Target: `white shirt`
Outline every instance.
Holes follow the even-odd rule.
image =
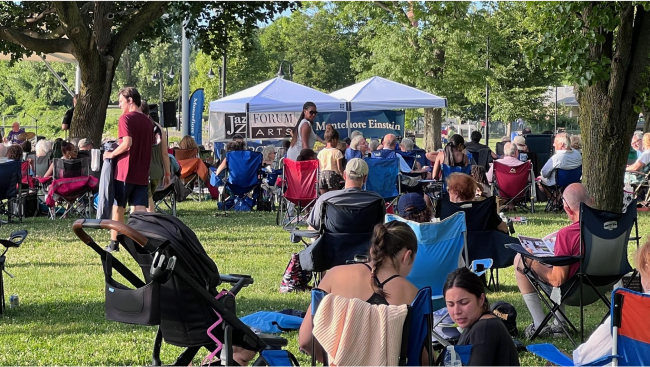
[[[650,163],[650,150],[640,153],[642,154],[638,157],[637,162],[639,162],[643,163],[644,166]]]
[[[558,150],[546,163],[541,170],[542,183],[547,186],[555,185],[555,174],[554,170],[557,169],[570,170],[582,166],[582,156],[578,151],[571,149],[573,150]]]
[[[411,167],[407,164],[403,157],[399,154],[396,154],[399,160],[400,164],[400,172],[405,173],[409,173],[412,171]]]

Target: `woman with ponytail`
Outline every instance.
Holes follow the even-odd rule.
[[[516,347],[504,323],[490,311],[489,303],[485,295],[483,283],[479,277],[466,268],[462,267],[449,274],[443,288],[443,293],[449,314],[452,319],[463,331],[457,345],[472,345],[468,366],[520,366]]]
[[[313,102],[307,102],[303,105],[303,109],[297,123],[291,131],[292,135],[290,146],[287,152],[287,158],[296,161],[302,149],[313,149],[316,141],[324,142],[323,140],[315,134],[312,124],[318,112],[316,106]]]
[[[453,134],[449,140],[449,143],[445,146],[444,150],[436,155],[434,159],[430,153],[427,153],[427,158],[434,162],[432,170],[432,178],[437,178],[441,170],[441,165],[444,164],[452,167],[456,166],[463,167],[469,165],[469,159],[465,152],[465,145],[464,138],[458,134]]]
[[[416,297],[418,289],[405,278],[411,271],[417,250],[417,238],[412,229],[405,223],[394,221],[384,224],[379,224],[375,226],[369,253],[369,262],[365,263],[337,266],[328,271],[320,283],[318,287],[329,294],[333,294],[348,298],[358,298],[372,304],[397,305],[410,304]],[[310,305],[300,329],[299,340],[301,350],[311,354],[311,330],[312,326],[311,307]],[[322,362],[323,351],[318,345],[316,349],[316,358]]]

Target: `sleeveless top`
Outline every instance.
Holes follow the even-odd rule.
[[[158,126],[154,124],[154,137],[156,140],[156,144],[152,146],[152,153],[149,171],[149,176],[150,180],[161,180],[164,174],[164,172],[161,147],[160,148],[161,141],[159,140],[162,136],[161,130]]]
[[[314,131],[310,121],[304,118],[300,123],[298,127],[298,134],[300,134],[303,124],[309,125],[310,129],[310,133],[308,138],[308,142],[309,146],[305,147],[302,146],[302,140],[301,136],[298,136],[295,145],[289,148],[287,152],[287,158],[296,161],[302,149],[313,149],[314,145],[317,140],[317,136]]]
[[[379,294],[375,293],[373,293],[373,294],[366,302],[370,304],[379,305],[389,305],[388,300],[387,302],[386,298]],[[375,280],[379,283],[379,288],[383,290],[383,288],[387,283],[395,278],[400,277],[400,275],[396,274],[388,278],[383,282],[379,282],[376,276],[373,276]],[[367,264],[363,263],[368,269],[372,272],[372,268]]]

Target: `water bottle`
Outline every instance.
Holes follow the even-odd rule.
[[[460,358],[457,353],[456,353],[453,345],[449,345],[448,347],[447,345],[444,361],[444,365],[447,366],[462,366],[462,364]]]
[[[11,295],[9,300],[10,302],[10,308],[17,308],[19,305],[19,296],[17,295]]]

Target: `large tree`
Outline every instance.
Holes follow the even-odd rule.
[[[558,3],[529,3],[527,22],[523,24],[536,33],[527,41],[531,63],[538,63],[564,72],[569,80],[575,84],[576,95],[580,105],[579,120],[583,142],[583,181],[595,200],[598,208],[613,211],[620,211],[623,197],[623,177],[630,140],[647,93],[650,58],[650,4],[631,2],[562,2]]]
[[[255,1],[247,2],[216,1],[206,2],[115,2],[108,1],[80,2],[69,1],[65,2],[11,2],[0,2],[0,52],[12,54],[12,61],[18,61],[24,56],[61,52],[72,54],[78,62],[81,70],[81,89],[71,128],[71,136],[89,136],[96,141],[100,140],[106,116],[106,108],[111,98],[111,85],[122,53],[135,40],[142,44],[168,36],[166,29],[187,19],[188,33],[193,36],[198,47],[218,56],[228,44],[232,32],[236,32],[244,39],[254,31],[260,22],[268,21],[276,14],[288,9],[294,9],[298,3],[290,2]]]

